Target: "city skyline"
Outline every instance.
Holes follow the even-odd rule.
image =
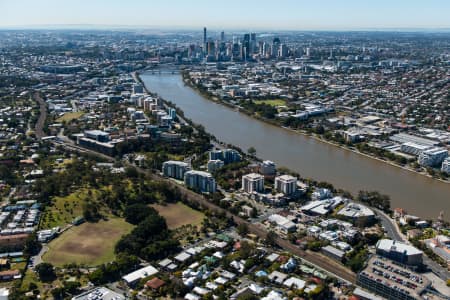
[[[185,1],[175,0],[165,4],[161,1],[151,2],[139,0],[128,2],[99,0],[90,1],[89,4],[76,2],[47,0],[37,2],[28,0],[16,1],[5,0],[0,2],[0,9],[3,13],[0,19],[0,28],[60,28],[75,27],[79,28],[118,27],[166,29],[194,29],[205,26],[213,30],[230,29],[273,30],[353,30],[434,29],[441,30],[450,28],[450,23],[447,14],[450,9],[450,2],[441,0],[423,1],[389,1],[385,0],[368,3],[354,0],[338,1],[323,0],[318,2],[285,0],[283,4],[252,1],[241,2],[234,0],[223,2],[217,2],[213,4],[209,1],[201,0],[189,3]]]

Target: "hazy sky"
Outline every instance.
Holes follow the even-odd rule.
[[[204,26],[214,29],[238,28],[245,29],[296,29],[300,30],[319,29],[369,29],[398,28],[450,28],[450,0],[257,0],[115,0],[0,0],[0,27],[88,24],[101,25],[150,26],[181,28],[200,28]]]

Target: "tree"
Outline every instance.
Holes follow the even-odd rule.
[[[75,281],[65,281],[64,284],[64,288],[65,292],[72,294],[72,295],[77,293],[79,288],[81,287],[81,284],[79,282]]]
[[[374,233],[368,233],[364,235],[364,237],[369,246],[370,245],[375,245],[378,241],[380,238],[380,236],[378,234]]]
[[[91,202],[87,202],[83,207],[83,216],[87,222],[96,222],[102,217],[97,205],[96,204]]]
[[[168,229],[165,219],[157,214],[152,214],[148,216],[133,229],[131,233],[122,237],[116,245],[115,250],[116,253],[124,253],[136,255],[148,260],[157,259],[170,254],[177,250],[179,244],[177,240],[172,239],[171,233]]]
[[[28,237],[25,243],[24,253],[27,255],[31,256],[32,255],[36,255],[41,250],[42,246],[40,242],[38,242],[36,234],[34,233]]]
[[[173,297],[176,298],[181,297],[186,294],[189,290],[186,285],[184,285],[182,281],[178,279],[174,278],[176,279],[172,280],[171,281],[167,287],[168,294]]]
[[[124,214],[125,220],[129,223],[136,225],[143,221],[146,218],[151,215],[157,215],[157,213],[155,209],[144,204],[138,203],[136,204],[128,205],[125,209]]]
[[[244,236],[245,236],[249,233],[249,229],[247,224],[246,223],[242,223],[238,225],[237,230],[239,234],[239,235]]]
[[[275,246],[276,244],[277,234],[273,231],[269,231],[267,234],[265,241],[266,244],[271,246]]]
[[[321,125],[320,125],[315,128],[315,132],[318,134],[324,134],[325,132],[325,128]]]
[[[249,155],[254,156],[256,155],[256,150],[252,145],[247,151]]]
[[[239,254],[242,259],[246,259],[250,257],[254,252],[255,248],[255,246],[246,241],[241,241],[240,244]]]
[[[251,212],[251,216],[252,218],[256,218],[258,216],[258,212],[256,208],[254,207],[253,207]]]
[[[60,287],[57,287],[53,289],[52,288],[51,293],[52,295],[55,300],[57,300],[64,299],[64,295],[65,293],[64,289]]]
[[[44,263],[41,263],[36,266],[35,269],[41,281],[48,282],[50,282],[57,278],[56,277],[56,276],[53,265],[49,263]]]
[[[131,178],[136,178],[140,175],[139,174],[136,168],[132,166],[125,168],[125,173],[126,177]]]
[[[37,287],[36,283],[32,282],[30,282],[28,288],[29,291],[32,291],[38,289],[38,285]]]
[[[242,295],[241,295],[236,299],[240,300],[256,300],[260,299],[256,296],[250,293],[246,293]]]
[[[390,212],[390,197],[386,195],[383,195],[376,191],[360,191],[358,194],[358,201],[369,205],[370,206],[378,208],[386,212]]]

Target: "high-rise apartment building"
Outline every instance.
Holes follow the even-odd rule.
[[[259,192],[263,192],[264,190],[264,176],[261,175],[256,173],[249,173],[251,174],[244,175],[242,178],[242,189],[247,193]]]
[[[216,190],[216,184],[215,180],[211,174],[207,172],[200,171],[196,171],[192,170],[194,171],[189,171],[184,174],[184,181],[186,186],[196,191],[202,192],[205,193],[214,193]]]
[[[181,180],[184,179],[184,174],[188,171],[190,170],[190,166],[186,163],[181,161],[167,161],[163,163],[162,170],[164,176]]]
[[[274,186],[276,191],[282,193],[286,195],[290,195],[296,192],[297,188],[296,186],[297,182],[297,178],[294,177],[289,175],[276,176]]]

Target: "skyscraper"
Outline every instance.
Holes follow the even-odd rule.
[[[256,33],[251,33],[250,36],[250,53],[253,54],[256,52],[257,45],[256,40]]]
[[[215,45],[214,41],[210,40],[207,43],[207,54],[210,56],[214,56],[215,54],[216,48],[215,50]]]
[[[250,34],[244,34],[243,47],[243,55],[242,55],[244,60],[247,60],[249,58],[250,52]]]
[[[271,48],[271,56],[273,57],[277,57],[281,42],[279,38],[277,37],[276,36],[273,40],[273,42]]]
[[[207,29],[208,28],[204,27],[203,32],[203,50],[205,54],[207,50]]]
[[[222,31],[220,37],[220,42],[223,42],[221,43],[225,42],[225,35],[224,31]]]
[[[286,45],[284,44],[280,44],[279,48],[278,55],[279,58],[283,58],[287,57],[288,53],[288,49]]]

